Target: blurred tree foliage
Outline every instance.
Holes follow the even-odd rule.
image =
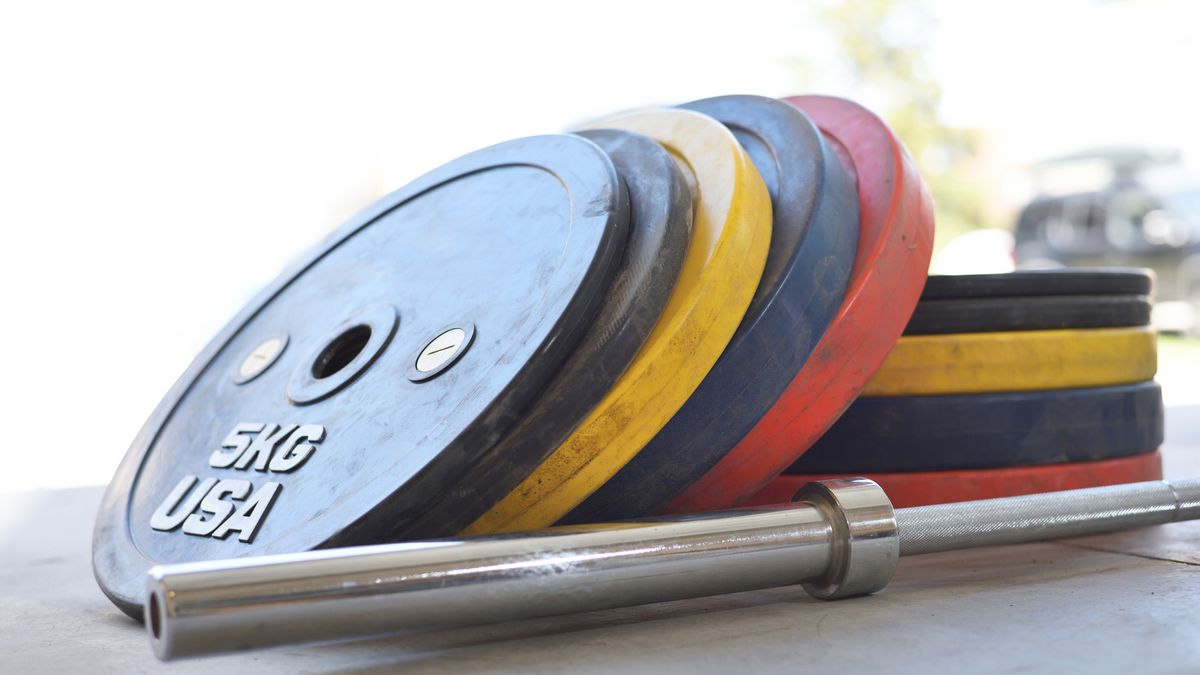
[[[974,130],[950,127],[943,122],[940,112],[942,93],[941,85],[931,76],[924,58],[933,21],[920,0],[847,0],[820,8],[820,18],[832,38],[840,61],[852,83],[888,122],[903,141],[918,164],[933,193],[937,220],[937,242],[939,247],[960,233],[980,227],[997,226],[986,206],[986,185],[981,183],[974,162],[980,148],[980,135]]]

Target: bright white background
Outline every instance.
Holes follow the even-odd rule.
[[[622,108],[730,93],[781,95],[811,91],[856,95],[838,76],[830,45],[802,2],[633,2],[328,3],[29,3],[0,5],[0,436],[0,491],[106,482],[144,418],[210,335],[289,259],[371,199],[464,152],[515,136],[557,131],[576,121]],[[943,115],[952,124],[993,130],[998,188],[1019,197],[1020,171],[1031,160],[1097,143],[1140,142],[1181,147],[1193,157],[1200,155],[1196,68],[1200,66],[1200,4],[1069,1],[1059,2],[930,2],[938,21],[928,46],[930,63],[945,91]]]

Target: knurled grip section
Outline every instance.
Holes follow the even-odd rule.
[[[1094,534],[1166,523],[1200,517],[1200,478],[1172,482],[1154,481],[1069,491],[899,509],[895,511],[902,556],[984,546],[1021,543],[1041,540]]]

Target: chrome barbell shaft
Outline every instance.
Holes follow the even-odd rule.
[[[1193,478],[1174,481],[1155,481],[955,503],[897,509],[896,516],[900,533],[901,555],[912,555],[967,548],[1018,543],[1101,533],[1200,518],[1200,479]]]
[[[1162,481],[935,506],[893,510],[881,488],[864,478],[810,484],[787,506],[549,530],[518,535],[348,548],[235,560],[158,566],[149,572],[144,616],[155,652],[161,659],[300,642],[373,636],[419,628],[458,626],[554,615],[797,584],[818,598],[836,598],[875,592],[891,581],[898,556],[1002,543],[1014,543],[1139,527],[1200,517],[1200,478],[1170,483]]]

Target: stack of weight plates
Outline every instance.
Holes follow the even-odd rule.
[[[728,96],[605,117],[570,133],[517,139],[473,152],[433,171],[371,205],[283,273],[221,331],[162,401],[128,451],[101,504],[93,542],[94,570],[104,592],[126,612],[139,613],[144,572],[152,564],[242,557],[413,539],[542,528],[553,524],[732,506],[755,494],[823,434],[867,385],[907,325],[925,282],[934,234],[929,193],[901,143],[879,118],[851,101],[814,96],[777,100],[753,96]]]
[[[905,333],[865,391],[828,433],[781,476],[751,500],[751,504],[787,500],[804,482],[828,476],[867,475],[883,485],[896,506],[909,506],[1113,484],[1162,478],[1158,448],[1163,438],[1163,408],[1160,387],[1152,381],[1156,371],[1156,337],[1149,325],[1153,276],[1148,270],[1071,269],[1004,274],[930,277]]]

